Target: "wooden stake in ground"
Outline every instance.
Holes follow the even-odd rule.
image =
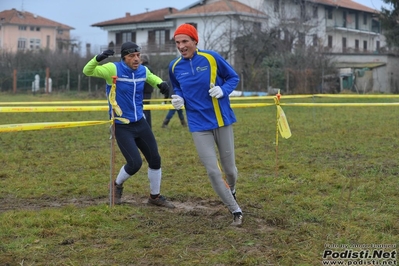
[[[283,138],[287,139],[291,137],[291,131],[287,120],[284,112],[280,105],[280,100],[281,96],[280,91],[279,89],[278,92],[274,98],[276,106],[276,142],[275,140],[276,146],[276,178],[278,175],[278,143],[279,131]]]
[[[115,172],[115,111],[116,105],[117,107],[116,100],[116,81],[117,77],[113,75],[113,83],[109,93],[109,101],[112,107],[111,114],[110,138],[110,170],[109,201],[110,207],[113,207],[115,203],[115,192],[114,194],[115,186],[114,180]]]

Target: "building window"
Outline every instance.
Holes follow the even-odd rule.
[[[342,51],[345,52],[346,52],[347,44],[347,40],[344,36],[342,39]]]
[[[376,41],[376,50],[379,51],[380,49],[380,41]]]
[[[197,23],[189,22],[186,23],[189,24],[196,28],[197,29],[198,29],[197,26],[198,26]]]
[[[46,37],[46,48],[49,48],[50,46],[50,37],[48,34]]]
[[[300,6],[300,15],[302,20],[306,21],[308,20],[306,12],[306,7],[304,3],[301,3]]]
[[[132,39],[132,32],[123,32],[122,35],[122,43],[129,41],[133,40]]]
[[[125,42],[129,41],[134,42],[136,42],[136,32],[119,32],[121,33],[116,33],[116,45],[120,46],[121,45]]]
[[[359,51],[359,40],[356,39],[355,42],[355,50],[358,51]]]
[[[329,19],[333,19],[333,10],[331,9],[327,9],[327,18]]]
[[[158,45],[164,45],[165,43],[165,31],[163,30],[156,30],[155,33],[155,43]]]
[[[261,30],[261,23],[257,22],[254,22],[253,25],[253,30],[256,32],[260,32]]]
[[[30,26],[30,31],[40,31],[40,27]]]
[[[273,8],[274,12],[278,13],[279,11],[280,6],[279,5],[279,0],[274,0],[274,4]]]
[[[381,29],[380,22],[374,19],[372,19],[371,22],[371,30],[372,32],[381,33]]]
[[[319,7],[315,6],[313,8],[313,18],[318,18],[318,8]]]
[[[363,24],[366,25],[367,25],[367,14],[365,13],[363,13]]]
[[[63,30],[62,29],[58,29],[57,32],[58,35],[62,35],[63,34]]]
[[[303,47],[305,44],[306,37],[305,33],[300,32],[299,34],[298,32],[298,43],[299,47]]]
[[[333,40],[333,36],[329,35],[328,38],[328,48],[332,48]]]
[[[313,34],[313,46],[317,46],[318,44],[318,39],[317,34]]]
[[[27,30],[27,26],[20,25],[19,27],[18,25],[18,29],[21,31],[26,31]]]
[[[363,50],[366,51],[367,51],[367,41],[363,41]]]
[[[30,39],[30,48],[31,50],[35,50],[35,49],[37,50],[41,48],[41,40],[39,39]]]
[[[27,40],[24,38],[19,38],[18,41],[18,47],[17,45],[18,50],[22,50],[26,49],[26,44]]]
[[[168,44],[170,41],[170,31],[168,30],[157,30],[153,31],[149,31],[148,34],[148,39],[149,49],[163,49],[165,48],[165,44]]]

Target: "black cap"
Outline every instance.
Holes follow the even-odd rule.
[[[141,47],[139,47],[136,43],[132,42],[126,42],[122,44],[121,49],[121,57],[124,58],[124,56],[128,55],[128,54],[136,52],[140,52],[141,51]]]

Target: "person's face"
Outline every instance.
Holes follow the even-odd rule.
[[[191,40],[193,39],[189,36],[184,34],[179,34],[174,37],[176,46],[179,51],[183,57],[188,59],[192,58],[195,52],[197,47],[196,46],[197,44],[195,40]]]
[[[124,61],[128,67],[129,66],[131,69],[136,70],[139,66],[141,61],[140,56],[140,52],[134,52],[129,54],[124,57],[125,58]]]

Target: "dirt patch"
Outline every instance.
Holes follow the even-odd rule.
[[[81,208],[105,204],[109,206],[109,198],[106,196],[95,198],[85,197],[68,199],[62,198],[58,198],[46,197],[21,199],[9,197],[1,198],[0,212],[12,210],[38,210],[48,208],[58,208],[71,205]],[[224,205],[220,202],[201,200],[197,202],[180,202],[172,201],[176,208],[167,210],[173,212],[187,212],[200,211],[213,213],[225,209]],[[124,196],[122,205],[128,205],[140,207],[146,206],[153,207],[147,203],[148,197],[142,197]]]

